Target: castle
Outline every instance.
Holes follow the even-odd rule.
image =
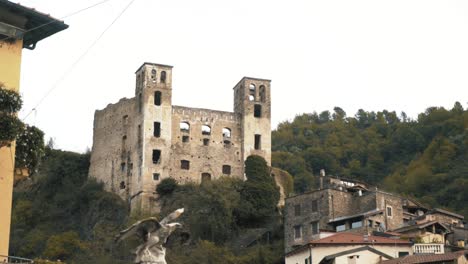
[[[178,106],[172,105],[172,66],[145,62],[136,72],[135,98],[123,98],[118,103],[108,105],[105,109],[95,111],[93,143],[89,176],[103,182],[106,190],[114,192],[130,203],[131,209],[154,210],[154,200],[157,196],[155,190],[161,179],[174,178],[179,183],[200,182],[223,177],[233,177],[244,178],[244,160],[250,155],[261,155],[271,166],[271,111],[270,80],[244,77],[234,86],[234,112],[229,112]]]

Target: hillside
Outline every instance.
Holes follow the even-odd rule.
[[[294,176],[295,193],[299,193],[315,188],[320,169],[325,169],[328,174],[366,181],[387,190],[414,197],[431,206],[443,207],[468,216],[468,154],[468,113],[458,101],[451,110],[440,107],[430,107],[423,113],[419,114],[416,120],[409,119],[404,112],[398,115],[393,111],[369,112],[361,109],[352,117],[348,117],[343,109],[335,107],[333,112],[325,111],[318,113],[297,115],[293,121],[281,123],[272,135],[272,165],[288,171]]]

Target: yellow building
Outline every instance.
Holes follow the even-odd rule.
[[[33,50],[36,46],[37,42],[69,27],[61,21],[53,18],[48,15],[12,2],[5,0],[0,0],[0,82],[9,89],[19,91],[20,73],[22,50],[24,48]],[[14,141],[10,146],[5,146],[0,148],[0,247],[0,262],[5,260],[1,257],[8,255],[11,215],[14,166],[15,148]]]

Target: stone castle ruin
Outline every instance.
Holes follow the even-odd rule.
[[[172,105],[172,66],[145,62],[136,72],[135,98],[123,98],[118,103],[109,105],[104,109],[95,111],[93,143],[89,176],[103,182],[106,190],[116,193],[128,202],[133,210],[137,208],[145,210],[153,209],[152,202],[156,197],[155,188],[163,178],[173,178],[180,183],[198,183],[222,177],[233,177],[244,178],[244,160],[250,155],[260,155],[271,165],[271,111],[270,80],[244,77],[234,87],[234,112],[229,112]]]

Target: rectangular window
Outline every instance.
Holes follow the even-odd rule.
[[[300,216],[301,214],[301,208],[300,204],[296,205],[295,204],[294,210],[295,214],[294,212],[295,216]]]
[[[155,149],[154,149],[152,153],[152,158],[153,164],[157,164],[160,163],[161,154],[161,150]]]
[[[138,110],[140,114],[142,112],[143,102],[142,94],[140,93],[139,92],[138,99]]]
[[[160,91],[156,91],[154,94],[154,103],[156,106],[160,106],[161,104],[161,93]]]
[[[392,207],[388,206],[387,205],[386,211],[387,209],[387,215],[388,217],[392,217]]]
[[[206,138],[203,139],[203,144],[204,146],[208,146],[209,145],[210,139]]]
[[[124,162],[122,163],[121,164],[121,172],[124,172],[126,167],[126,163]]]
[[[155,137],[159,138],[161,133],[161,123],[159,122],[154,122],[154,137]]]
[[[189,142],[189,136],[185,136],[187,135],[183,136],[182,137],[182,142],[185,143]]]
[[[138,125],[138,132],[137,130],[138,136],[137,134],[138,146],[141,147],[142,145],[142,132],[141,125]]]
[[[319,223],[317,220],[316,222],[312,222],[311,225],[312,234],[314,235],[319,233]]]
[[[398,252],[398,258],[404,257],[409,255],[409,252]]]
[[[372,220],[368,220],[368,227],[371,227],[372,229],[373,225],[373,221]]]
[[[153,180],[158,181],[160,177],[160,174],[158,173],[153,173]]]
[[[256,150],[260,150],[261,148],[261,135],[257,134],[255,134],[255,142],[254,147]]]
[[[260,118],[261,116],[261,105],[257,104],[255,104],[254,107],[254,117]]]
[[[302,235],[302,227],[300,226],[294,226],[294,239],[301,239]]]
[[[318,212],[318,200],[314,200],[311,202],[311,206],[312,212]]]
[[[362,220],[359,221],[353,222],[352,221],[351,228],[358,228],[362,227]]]
[[[336,226],[336,231],[339,232],[346,230],[346,226],[347,225],[344,224]]]
[[[227,165],[223,165],[222,168],[222,173],[226,175],[230,175],[231,173],[231,166]]]
[[[185,170],[189,170],[190,168],[190,162],[187,160],[181,160],[181,169]]]

